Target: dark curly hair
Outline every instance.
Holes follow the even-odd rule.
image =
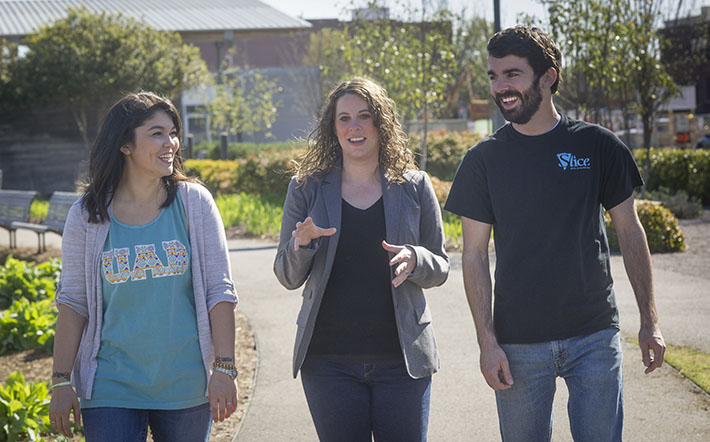
[[[342,149],[337,138],[335,128],[335,112],[338,99],[347,94],[353,94],[364,100],[373,116],[374,126],[378,129],[379,145],[378,163],[384,168],[387,179],[396,182],[403,182],[406,170],[415,168],[412,151],[408,148],[408,140],[397,117],[394,101],[389,98],[384,88],[367,78],[357,77],[349,81],[345,81],[336,86],[329,94],[327,100],[320,113],[316,127],[307,138],[307,150],[296,163],[296,178],[301,185],[309,178],[320,179],[329,172],[342,157]]]

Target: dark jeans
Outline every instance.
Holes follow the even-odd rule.
[[[412,379],[407,372],[404,362],[363,364],[307,357],[301,369],[301,378],[309,407],[320,442],[370,442],[373,435],[376,442],[426,442],[429,412],[431,376],[419,379]]]
[[[155,442],[208,442],[212,421],[209,402],[192,408],[173,410],[150,410],[102,407],[83,409],[82,414],[86,442],[145,442],[149,427]]]

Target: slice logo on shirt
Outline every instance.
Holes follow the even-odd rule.
[[[557,157],[559,161],[557,165],[565,170],[572,170],[591,169],[591,162],[590,158],[579,158],[574,155],[570,153],[558,153]]]

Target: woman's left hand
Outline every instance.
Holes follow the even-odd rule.
[[[415,269],[416,265],[416,256],[412,249],[406,246],[392,245],[383,240],[382,243],[383,248],[387,251],[396,254],[389,262],[390,266],[395,268],[394,271],[395,277],[391,283],[396,287],[397,287],[403,283]]]
[[[215,422],[220,422],[228,418],[231,414],[235,412],[237,407],[237,379],[232,379],[229,375],[215,371],[210,378],[208,388],[208,397],[214,423]]]

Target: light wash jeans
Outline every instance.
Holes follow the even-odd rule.
[[[149,426],[154,442],[207,442],[211,431],[212,419],[209,402],[192,408],[172,410],[150,410],[102,407],[82,409],[85,437],[87,442],[142,442],[146,441]]]
[[[496,392],[501,435],[504,442],[547,442],[551,440],[553,418],[552,413],[553,400],[556,389],[556,377],[563,377],[569,390],[568,412],[573,439],[577,442],[616,442],[622,440],[623,413],[622,386],[622,356],[619,332],[615,329],[606,329],[588,335],[563,340],[530,344],[501,344],[508,359],[514,383],[510,389]]]

